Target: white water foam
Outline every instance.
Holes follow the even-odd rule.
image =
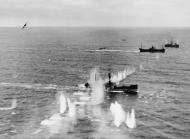
[[[12,83],[0,82],[0,86],[9,87],[18,87],[30,89],[42,89],[46,90],[53,89],[57,89],[58,86],[57,85],[47,84],[39,84],[25,83]]]
[[[106,49],[102,50],[96,49],[98,50],[83,50],[86,52],[120,52],[124,53],[122,52],[129,53],[139,53],[139,51],[135,50],[128,51],[122,50],[115,50],[117,49],[113,50],[109,49],[104,50]]]
[[[54,134],[59,133],[61,128],[64,123],[63,122],[63,117],[58,113],[53,115],[48,119],[46,119],[41,122],[41,125],[47,127],[48,127],[49,131],[49,132]]]
[[[0,107],[0,110],[11,110],[16,108],[17,104],[17,100],[15,99],[13,99],[10,107]]]

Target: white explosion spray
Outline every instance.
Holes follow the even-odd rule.
[[[126,78],[128,76],[134,73],[135,72],[135,68],[128,68],[124,70],[117,73],[118,74],[112,75],[111,80],[113,82],[117,84],[119,84],[119,82],[120,82]],[[105,82],[108,82],[108,79],[106,79]]]
[[[116,102],[111,104],[110,109],[111,112],[113,116],[114,120],[113,122],[116,127],[119,127],[125,120],[125,112],[120,104],[116,101]]]
[[[96,68],[92,70],[90,75],[90,79],[89,82],[92,89],[91,96],[91,102],[93,105],[97,105],[102,103],[104,100],[104,83],[100,76],[97,68]]]
[[[69,109],[68,114],[69,117],[75,117],[76,113],[76,109],[75,104],[74,102],[73,104],[69,98],[67,98],[68,106]]]
[[[118,127],[123,123],[125,123],[128,128],[132,128],[131,129],[136,127],[136,124],[135,113],[134,109],[130,110],[132,111],[131,114],[128,112],[127,111],[127,115],[121,105],[116,101],[115,103],[111,103],[110,108],[110,110],[112,114],[114,120],[113,122],[116,127]]]
[[[72,128],[72,126],[75,122],[76,111],[75,107],[75,103],[71,102],[70,98],[65,97],[64,93],[62,92],[58,92],[60,93],[59,96],[58,100],[59,102],[59,113],[56,113],[54,114],[49,118],[42,121],[41,124],[42,125],[49,128],[49,132],[54,134],[64,132],[60,130],[64,129],[65,132],[70,129]]]
[[[64,114],[67,108],[67,104],[65,96],[63,93],[60,93],[60,97],[59,101],[60,105],[60,109],[59,110],[61,114]]]
[[[128,128],[132,128],[131,129],[136,127],[136,125],[135,112],[133,108],[131,111],[131,115],[128,111],[127,114],[127,115],[125,123],[128,127]]]

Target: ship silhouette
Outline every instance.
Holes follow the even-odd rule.
[[[163,48],[159,48],[161,49],[156,48],[152,45],[153,46],[147,49],[142,48],[142,44],[140,49],[139,47],[140,52],[144,52],[157,53],[165,53],[165,49]]]
[[[172,41],[169,42],[171,43],[166,43],[165,46],[166,47],[179,48],[179,44],[175,43]]]

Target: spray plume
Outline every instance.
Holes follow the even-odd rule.
[[[67,99],[69,111],[68,113],[69,117],[73,117],[77,114],[76,113],[75,103],[72,103],[70,99],[68,97]]]
[[[41,124],[42,125],[47,127],[50,133],[56,134],[59,133],[63,133],[63,129],[62,131],[63,128],[65,133],[66,132],[71,129],[72,129],[72,125],[75,124],[75,116],[76,114],[75,103],[71,102],[70,98],[66,97],[62,91],[60,91],[59,94],[59,100],[58,98],[59,104],[59,113],[56,113],[54,114],[49,118],[42,121]],[[68,112],[67,110],[68,108]]]
[[[116,102],[111,104],[110,109],[111,112],[114,118],[114,121],[113,122],[116,127],[119,127],[125,120],[125,112],[120,104],[116,101]]]
[[[60,98],[59,99],[60,107],[59,111],[61,114],[65,113],[65,112],[67,108],[67,104],[65,96],[61,91],[60,93]]]
[[[125,123],[127,126],[127,127],[132,129],[136,127],[136,125],[135,112],[133,108],[131,111],[131,115],[128,111],[127,114],[127,115]]]
[[[135,72],[135,68],[128,68],[124,70],[117,73],[118,74],[112,75],[111,80],[113,82],[117,84],[119,84],[119,82],[120,82],[126,78],[128,76],[134,73]],[[108,82],[108,79],[106,79],[105,82]]]
[[[91,96],[91,100],[92,98],[91,102],[93,105],[97,105],[102,103],[104,100],[104,83],[99,74],[99,72],[97,68],[96,68],[92,70],[90,75],[90,79],[89,82],[92,89]]]

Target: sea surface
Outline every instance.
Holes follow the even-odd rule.
[[[56,138],[67,139],[71,138],[80,139],[147,139],[190,139],[190,28],[105,28],[65,27],[29,27],[25,29],[15,28],[0,28],[0,107],[10,107],[12,100],[17,100],[17,104],[15,108],[7,110],[0,110],[0,138],[24,139],[27,138],[34,139],[43,138]],[[123,125],[118,128],[113,125],[109,113],[109,105],[105,98],[105,106],[101,108],[101,114],[97,117],[93,119],[91,112],[79,112],[79,117],[74,125],[70,124],[67,118],[54,127],[60,129],[56,132],[51,132],[40,123],[59,111],[59,107],[57,104],[57,91],[60,89],[72,97],[74,92],[78,91],[77,86],[88,81],[91,69],[99,67],[100,76],[105,80],[109,71],[114,75],[121,71],[128,69],[135,68],[135,72],[123,80],[120,84],[138,84],[139,95],[137,97],[123,96],[118,96],[118,101],[126,111],[134,109],[137,123],[136,128],[130,129]],[[169,40],[174,40],[180,44],[180,48],[167,48],[165,53],[139,53],[138,47],[148,48],[153,45],[159,49]],[[101,50],[98,48],[106,48]]]

